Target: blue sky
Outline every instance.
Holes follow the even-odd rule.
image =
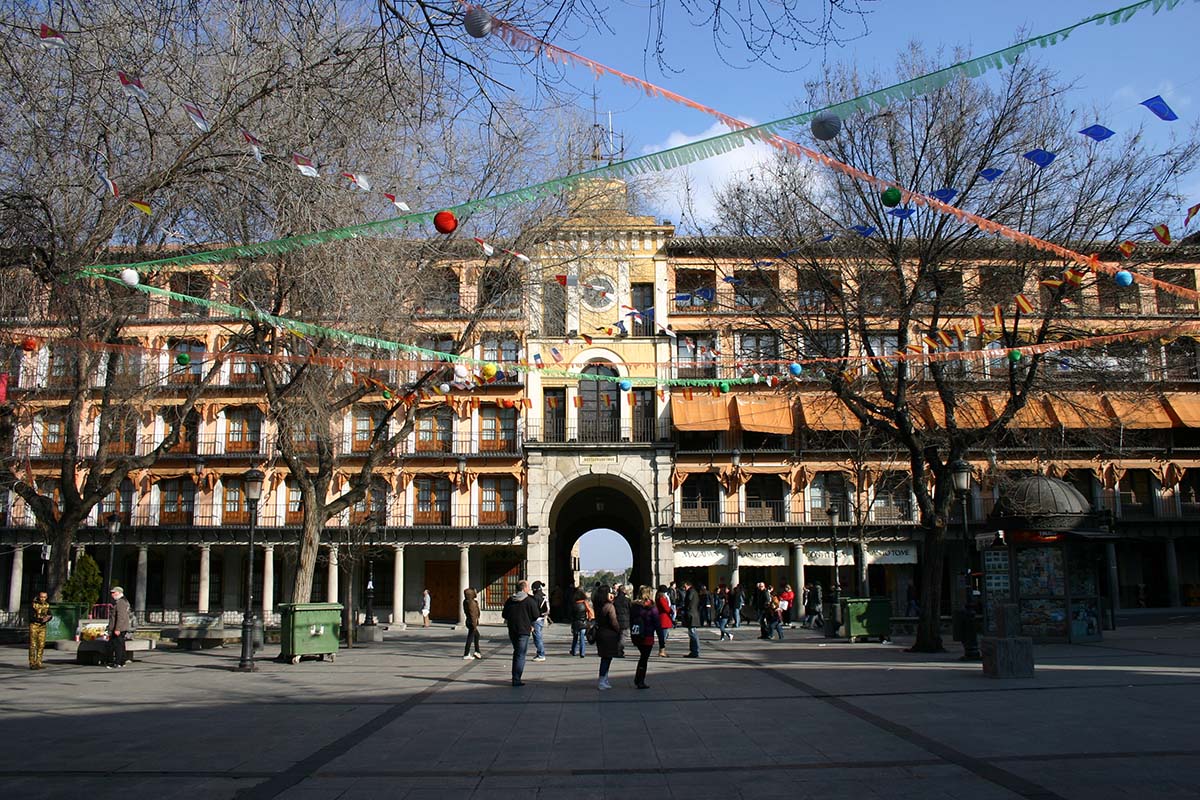
[[[762,64],[746,63],[746,53],[732,48],[720,59],[708,28],[691,26],[676,8],[665,43],[666,57],[676,72],[662,72],[652,56],[645,2],[629,0],[606,5],[611,32],[592,32],[575,40],[559,40],[556,44],[699,101],[740,119],[759,123],[808,109],[801,92],[805,80],[818,76],[826,63],[852,59],[863,69],[887,70],[910,40],[920,40],[930,52],[964,45],[976,56],[1008,45],[1017,39],[1048,32],[1121,5],[1120,0],[1047,3],[1042,0],[1008,0],[1004,3],[882,0],[866,3],[868,34],[845,46],[798,53],[782,66],[795,71],[784,72]],[[1200,4],[1186,2],[1175,10],[1152,15],[1145,11],[1119,26],[1089,26],[1035,56],[1078,85],[1066,102],[1083,111],[1095,106],[1109,109],[1099,120],[1120,133],[1142,123],[1152,141],[1164,141],[1174,125],[1179,132],[1196,120],[1194,96],[1200,89],[1193,56],[1196,30],[1200,30]],[[591,114],[593,87],[604,122],[611,111],[614,127],[624,134],[627,155],[649,152],[723,132],[723,127],[705,114],[650,96],[606,76],[593,80],[589,71],[567,68],[566,77],[584,96],[579,107]],[[686,168],[700,191],[700,209],[707,208],[708,187],[753,164],[765,150],[746,149]],[[1137,103],[1161,93],[1182,118],[1176,123],[1161,123]],[[680,222],[678,193],[669,193],[656,210],[660,216]],[[1181,186],[1190,198],[1200,194],[1200,176],[1181,176]]]
[[[909,41],[920,40],[930,52],[964,46],[975,56],[1007,46],[1019,38],[1046,33],[1123,4],[1118,0],[1048,3],[1043,0],[1007,0],[1003,3],[938,0],[923,2],[884,0],[863,5],[871,10],[866,36],[843,47],[797,54],[786,73],[762,64],[731,68],[717,54],[709,30],[690,26],[679,11],[665,43],[667,59],[677,72],[661,72],[648,49],[646,3],[632,0],[607,5],[607,20],[614,33],[591,33],[575,41],[557,41],[558,45],[748,121],[763,122],[808,109],[799,92],[805,81],[819,74],[825,63],[852,60],[862,69],[887,69]],[[1195,68],[1196,31],[1200,31],[1200,3],[1185,3],[1175,10],[1152,15],[1144,11],[1122,26],[1082,28],[1064,42],[1035,56],[1078,87],[1065,101],[1082,111],[1097,106],[1108,111],[1097,120],[1121,133],[1142,123],[1151,143],[1165,143],[1173,126],[1181,132],[1196,121],[1200,74]],[[704,114],[641,93],[605,76],[595,80],[583,69],[568,69],[565,76],[586,97],[579,106],[590,115],[593,86],[598,94],[598,107],[605,122],[611,110],[614,128],[624,134],[627,155],[651,152],[723,132],[724,128]],[[737,171],[749,168],[766,150],[746,149],[688,167],[702,210],[711,195],[711,188]],[[629,565],[629,548],[616,533],[586,534],[580,547],[583,569],[617,568]],[[1172,124],[1159,121],[1137,103],[1160,93],[1181,118]],[[1180,176],[1180,188],[1192,203],[1200,202],[1200,175]],[[657,215],[680,222],[680,204],[670,193],[656,208]],[[727,60],[745,64],[745,53],[730,51]]]

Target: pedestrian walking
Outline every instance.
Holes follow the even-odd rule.
[[[109,644],[109,663],[106,668],[122,668],[126,662],[125,640],[131,625],[131,613],[130,604],[124,595],[123,586],[113,586],[110,591],[112,599],[112,606],[109,613],[107,632]]]
[[[525,685],[522,678],[525,665],[529,641],[536,620],[540,614],[540,609],[536,600],[528,593],[529,587],[528,581],[520,580],[517,585],[517,589],[506,601],[501,614],[507,625],[510,641],[513,647],[512,668],[512,686],[517,687]]]
[[[639,652],[639,658],[635,672],[635,686],[639,689],[649,688],[645,681],[649,657],[654,645],[655,638],[660,629],[660,618],[659,611],[656,607],[654,592],[649,586],[641,586],[635,603],[631,606],[630,629],[631,640]]]
[[[683,623],[688,630],[689,644],[689,651],[686,658],[700,658],[699,628],[700,624],[700,605],[699,594],[690,580],[685,580],[682,601],[682,613]]]
[[[463,660],[481,659],[479,634],[478,629],[480,618],[480,608],[477,598],[476,590],[468,587],[464,592],[463,608],[466,622],[467,634],[464,650]]]
[[[535,621],[533,632],[533,639],[536,651],[534,661],[544,662],[546,658],[544,643],[544,627],[550,623],[550,604],[545,593],[545,585],[540,581],[535,581],[532,586],[534,599],[538,602],[540,612],[539,616]]]
[[[782,612],[784,625],[790,625],[793,618],[793,611],[795,604],[795,593],[790,584],[785,584],[782,591],[778,594],[778,602],[780,611]]]
[[[821,584],[815,583],[810,585],[805,608],[806,613],[805,626],[815,629],[824,626],[822,610],[822,589]]]
[[[621,639],[618,650],[617,658],[624,658],[625,654],[623,640],[624,632],[629,629],[631,617],[631,601],[625,584],[618,584],[613,602],[616,612],[621,634]]]
[[[600,657],[600,662],[597,688],[601,691],[612,689],[608,676],[612,661],[619,651],[622,634],[614,602],[614,596],[609,586],[601,585],[596,592],[596,642],[597,652]]]
[[[655,602],[659,613],[659,621],[658,638],[660,647],[659,652],[659,657],[668,657],[666,646],[670,631],[674,625],[672,618],[672,608],[669,596],[669,590],[667,586],[660,584]]]
[[[757,615],[760,627],[760,639],[769,639],[769,633],[767,616],[771,603],[771,594],[765,583],[761,581],[757,583],[755,592],[752,602],[754,608]]]
[[[699,586],[700,618],[700,625],[703,627],[708,627],[712,624],[713,612],[713,597],[706,585]]]
[[[31,612],[29,616],[29,666],[31,670],[44,670],[43,657],[47,624],[52,618],[46,592],[37,592],[31,600]]]
[[[585,657],[586,645],[586,631],[593,616],[592,611],[583,588],[578,588],[575,592],[571,618],[572,642],[570,655],[577,655],[581,658]]]
[[[431,594],[427,588],[423,590],[420,612],[422,619],[422,628],[428,628],[430,623],[431,603]]]
[[[779,640],[783,641],[783,613],[781,605],[778,601],[773,601],[767,610],[768,640],[777,635]]]
[[[729,639],[731,641],[734,639],[733,635],[728,629],[732,624],[735,618],[735,611],[732,603],[726,602],[722,606],[716,620],[720,635],[719,640]]]
[[[736,584],[731,591],[730,601],[733,605],[734,610],[733,627],[740,627],[741,617],[741,612],[745,602],[745,597],[744,592],[740,584]]]

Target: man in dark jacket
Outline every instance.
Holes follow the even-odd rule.
[[[771,594],[769,589],[764,582],[757,582],[755,595],[752,602],[759,620],[760,628],[760,639],[770,639],[768,623],[768,612],[771,606]]]
[[[624,632],[629,630],[630,626],[631,607],[631,603],[624,584],[619,584],[616,589],[616,593],[613,603],[617,616],[622,638],[617,657],[621,659],[625,657],[623,642]]]
[[[131,624],[131,614],[130,605],[124,594],[122,586],[113,586],[110,591],[112,598],[112,605],[109,615],[107,630],[109,645],[110,663],[107,668],[120,668],[125,665],[126,659],[125,638],[129,631]]]
[[[525,664],[529,641],[535,622],[541,616],[541,609],[537,600],[528,593],[529,585],[527,580],[520,580],[517,585],[517,591],[506,600],[503,608],[502,615],[507,624],[510,640],[513,646],[512,673],[512,683],[514,687],[523,686],[522,676]]]
[[[700,658],[699,647],[700,606],[699,595],[690,580],[685,580],[681,603],[683,622],[688,631],[689,641],[689,652],[686,658]]]

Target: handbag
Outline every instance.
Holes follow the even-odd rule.
[[[597,635],[597,627],[592,620],[589,620],[585,633],[586,641],[590,644],[595,644]]]

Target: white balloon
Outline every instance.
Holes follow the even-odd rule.
[[[454,368],[454,375],[457,381],[466,381],[470,375],[468,368],[462,364],[457,364]]]
[[[837,136],[841,129],[842,123],[839,116],[831,112],[826,111],[822,112],[812,119],[810,126],[812,134],[816,139],[823,141],[827,141],[831,140]]]
[[[492,15],[485,10],[479,7],[471,7],[467,12],[465,16],[464,24],[468,34],[474,38],[484,39],[491,33],[493,25],[493,20]]]
[[[439,389],[442,394],[446,394],[450,393],[451,389],[450,385],[447,383],[442,383],[439,387]]]
[[[140,281],[140,277],[138,272],[131,268],[126,268],[121,271],[120,276],[121,280],[129,287],[136,287]]]

